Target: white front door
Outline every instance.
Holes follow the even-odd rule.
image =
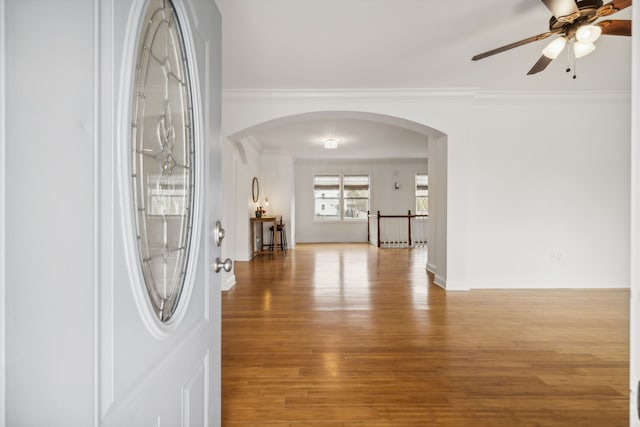
[[[215,224],[220,218],[220,17],[214,0],[114,0],[99,3],[100,35],[100,131],[103,142],[99,156],[100,269],[98,356],[98,419],[101,426],[211,426],[220,424],[220,274],[215,271],[215,263],[221,252],[214,235]],[[174,308],[166,309],[177,294],[170,282],[175,279],[183,290]],[[149,19],[149,6],[160,10],[159,15]],[[183,42],[169,29],[178,25]],[[193,154],[185,141],[192,131]],[[151,138],[151,142],[135,143],[136,139]],[[165,246],[153,248],[155,239]],[[164,24],[149,21],[163,19]]]

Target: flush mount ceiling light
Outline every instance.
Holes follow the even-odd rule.
[[[338,145],[338,139],[334,137],[323,138],[323,145],[325,149],[337,149]]]

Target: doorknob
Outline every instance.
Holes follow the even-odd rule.
[[[224,239],[225,235],[225,231],[222,227],[220,221],[216,221],[216,223],[214,231],[215,243],[216,241],[217,246],[220,246],[223,239]]]
[[[233,264],[231,259],[227,258],[224,262],[218,257],[215,262],[215,271],[216,273],[220,272],[220,270],[224,269],[224,271],[229,272],[231,269]]]

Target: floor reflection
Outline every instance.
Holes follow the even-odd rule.
[[[267,312],[271,311],[271,307],[272,295],[270,290],[265,290],[263,298],[263,311]]]
[[[370,283],[368,265],[368,255],[366,251],[349,249],[347,246],[337,249],[333,247],[324,251],[318,251],[313,254],[313,277],[312,284],[313,288],[312,292],[316,308],[322,310],[365,310],[370,309]]]
[[[380,249],[364,244],[327,244],[323,245],[298,245],[282,257],[261,256],[244,263],[235,263],[236,287],[222,294],[222,418],[224,427],[347,426],[510,426],[539,425],[622,426],[628,418],[628,290],[520,290],[448,292],[435,285],[426,271],[427,249]]]

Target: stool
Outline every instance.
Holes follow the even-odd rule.
[[[279,246],[282,251],[286,254],[287,246],[287,241],[285,224],[282,222],[282,218],[280,218],[280,222],[277,225],[277,231],[279,234]],[[270,235],[270,244],[266,245],[272,250],[274,250],[274,226],[269,227]]]

